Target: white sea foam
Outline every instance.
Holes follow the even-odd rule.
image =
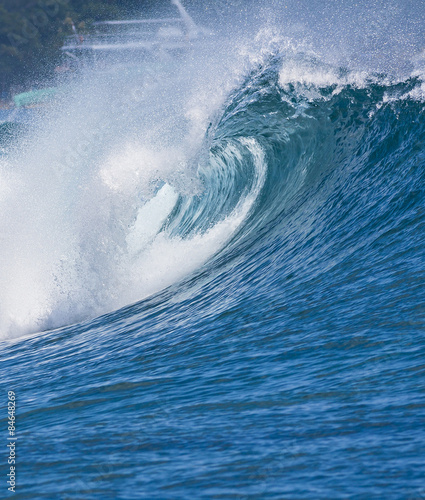
[[[203,145],[204,136],[212,116],[219,111],[238,74],[234,60],[228,62],[215,51],[207,48],[200,59],[179,63],[172,78],[168,71],[159,70],[155,82],[144,86],[123,75],[103,77],[91,75],[69,85],[58,98],[56,105],[9,156],[0,169],[0,205],[2,216],[0,223],[0,337],[13,337],[69,324],[108,312],[156,292],[194,271],[223,246],[244,218],[255,197],[242,200],[233,213],[204,234],[195,234],[189,240],[161,231],[180,194],[198,196],[203,189],[198,179],[196,158]],[[256,154],[254,144],[244,144]]]

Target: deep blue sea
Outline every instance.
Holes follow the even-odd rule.
[[[6,499],[7,390],[16,393],[17,489],[14,499],[49,499],[425,499],[425,86],[419,74],[399,78],[329,66],[307,52],[274,48],[242,64],[236,77],[213,62],[187,84],[182,74],[169,79],[169,70],[161,66],[141,90],[134,81],[121,92],[124,75],[93,83],[94,76],[70,85],[50,110],[34,110],[33,123],[0,124],[0,284],[2,468],[1,497]]]

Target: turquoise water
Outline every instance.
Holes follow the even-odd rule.
[[[166,163],[147,162],[149,186],[125,213],[121,211],[140,179],[127,169],[128,159],[163,156],[163,149],[144,148],[138,157],[131,146],[120,158],[118,172],[98,149],[99,140],[115,145],[109,128],[75,159],[75,170],[62,172],[66,188],[42,189],[50,174],[44,171],[50,157],[38,156],[40,186],[32,183],[28,201],[32,212],[5,210],[11,225],[29,236],[9,243],[15,249],[14,260],[3,244],[1,325],[7,334],[0,347],[3,398],[10,389],[17,394],[17,498],[92,499],[294,498],[424,499],[425,275],[425,114],[423,85],[419,76],[395,81],[383,76],[360,76],[337,69],[320,67],[320,78],[302,68],[302,78],[288,70],[294,62],[283,53],[269,56],[246,72],[216,109],[195,156],[189,181],[174,177],[164,165],[180,159],[178,150],[167,141]],[[94,156],[103,158],[101,173],[110,191],[100,190],[97,173],[91,177],[84,168]],[[4,156],[13,159],[16,136],[8,130]],[[179,130],[176,119],[159,130],[162,135]],[[83,196],[80,184],[90,185],[93,206]],[[11,182],[13,169],[3,166],[3,183]],[[123,286],[120,273],[123,269],[130,276]],[[104,199],[118,192],[116,205]],[[63,207],[64,191],[73,193]],[[127,125],[134,132],[138,121]]]

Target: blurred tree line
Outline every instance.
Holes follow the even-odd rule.
[[[91,22],[108,19],[118,19],[135,15],[139,18],[144,9],[152,10],[156,0],[0,0],[0,92],[5,92],[13,85],[24,86],[38,78],[42,78],[51,72],[58,63],[60,56],[60,49],[65,36],[72,34],[72,23],[76,26],[77,30],[83,32],[89,27]]]

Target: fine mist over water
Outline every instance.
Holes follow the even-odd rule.
[[[35,116],[26,133],[13,144],[8,155],[1,160],[2,209],[1,324],[2,335],[30,332],[72,323],[136,301],[174,282],[205,262],[232,234],[216,230],[217,234],[185,241],[179,236],[170,239],[161,230],[180,195],[199,196],[205,189],[196,174],[200,157],[209,156],[203,138],[210,119],[220,108],[238,73],[232,64],[235,58],[226,56],[221,46],[214,43],[206,48],[195,49],[177,62],[164,57],[153,63],[140,62],[141,72],[134,73],[134,67],[114,67],[111,71],[97,72],[89,68],[64,84],[52,106]]]

